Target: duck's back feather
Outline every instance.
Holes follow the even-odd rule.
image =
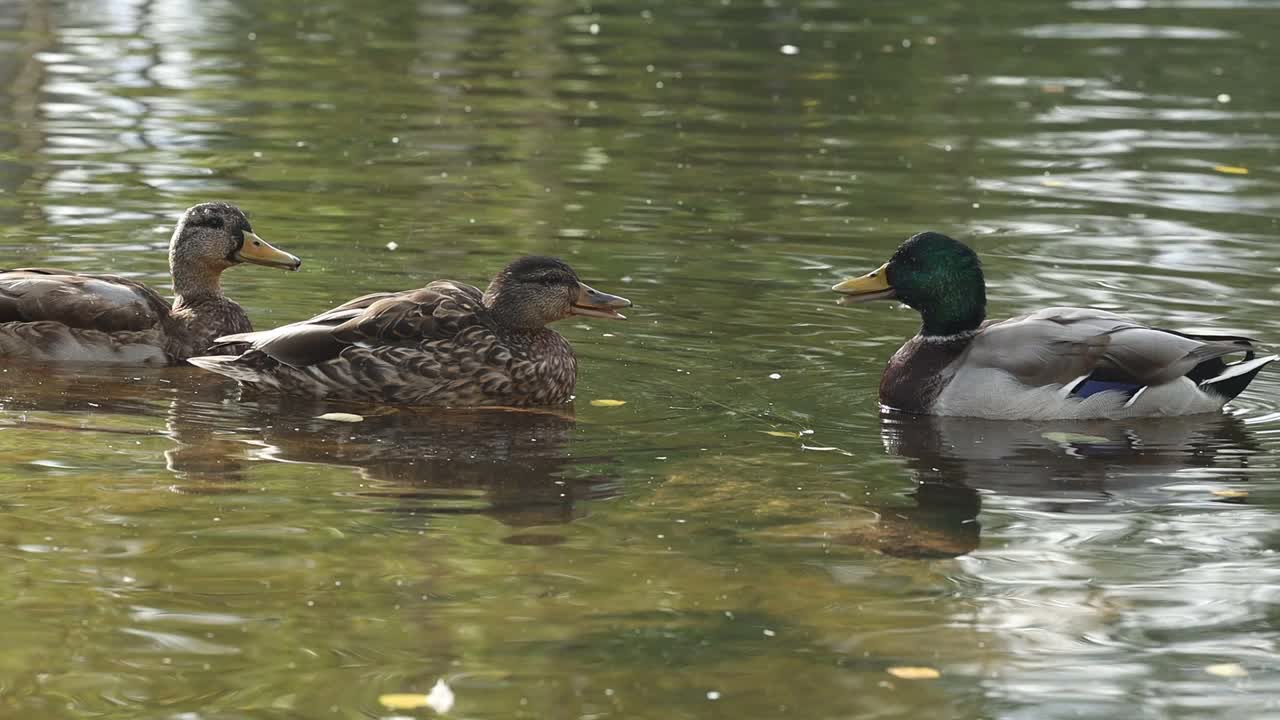
[[[104,274],[84,274],[48,268],[22,268],[0,272],[0,323],[50,321],[70,327],[108,332],[146,330],[160,326],[169,313],[171,305],[154,290],[142,284],[120,276]]]
[[[920,386],[924,408],[919,410],[886,401],[908,392],[906,386],[885,387],[897,363],[897,385],[910,379],[903,368],[926,370],[937,365],[946,343],[910,341],[891,362],[880,391],[883,403],[910,411],[997,418],[1074,418],[1189,414],[1215,410],[1242,391],[1262,367],[1277,358],[1255,358],[1253,341],[1239,336],[1192,335],[1150,327],[1125,317],[1100,310],[1056,307],[999,322],[988,322],[969,339],[951,364],[928,375],[942,387]],[[1227,364],[1227,356],[1244,353],[1246,359]]]
[[[1162,384],[1186,375],[1204,362],[1253,349],[1253,343],[1243,338],[1208,339],[1152,328],[1120,315],[1093,309],[1055,307],[985,326],[977,333],[961,361],[966,368],[991,368],[1006,371],[1025,384],[1037,386],[1068,383],[1101,370],[1107,372],[1109,380],[1131,381],[1141,386]]]
[[[482,292],[473,286],[449,281],[436,281],[423,288],[395,293],[374,293],[354,299],[309,319],[270,330],[226,336],[218,339],[220,343],[250,343],[249,354],[258,353],[291,367],[306,367],[337,358],[344,349],[355,346],[394,345],[425,340],[453,338],[463,328],[474,325],[486,325],[487,310],[481,302]]]

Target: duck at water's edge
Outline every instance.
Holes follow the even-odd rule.
[[[576,382],[577,364],[573,349],[563,337],[546,326],[555,321],[575,316],[625,319],[617,310],[631,305],[630,300],[600,292],[581,282],[571,267],[556,258],[531,256],[517,260],[498,273],[485,291],[457,281],[438,280],[421,289],[365,295],[312,318],[272,330],[226,336],[219,341],[231,344],[250,343],[250,349],[239,355],[219,355],[191,358],[192,364],[235,379],[255,390],[302,396],[413,405],[512,406],[557,405],[571,400]]]
[[[76,362],[149,365],[180,364],[191,356],[208,351],[217,336],[251,330],[251,325],[242,307],[224,295],[219,281],[222,271],[245,262],[297,271],[302,262],[296,257],[271,246],[255,234],[243,211],[227,203],[205,203],[188,209],[177,224],[170,242],[170,267],[176,296],[172,305],[154,289],[119,275],[84,273],[45,268],[24,268],[0,272],[0,356],[43,362]]]
[[[866,275],[841,282],[831,289],[844,295],[841,305],[879,299],[897,299],[921,313],[923,327],[892,356],[880,382],[880,404],[910,413],[1009,419],[1106,418],[1189,414],[1216,411],[1239,394],[1276,355],[1257,357],[1253,340],[1232,335],[1189,334],[1149,327],[1120,315],[1086,308],[1054,307],[999,322],[986,320],[985,282],[978,257],[969,247],[945,235],[926,231],[905,241],[886,264]],[[1227,363],[1226,358],[1239,353],[1243,359]]]

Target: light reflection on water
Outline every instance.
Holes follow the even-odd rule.
[[[165,285],[165,243],[175,214],[196,201],[223,197],[245,205],[260,233],[305,258],[306,271],[284,278],[240,268],[225,284],[261,327],[300,318],[362,292],[415,286],[441,275],[480,284],[509,258],[531,251],[563,255],[590,281],[637,301],[630,322],[564,324],[583,362],[577,407],[564,413],[426,412],[256,399],[195,370],[0,368],[0,558],[4,571],[0,713],[28,717],[203,717],[389,716],[376,696],[450,682],[467,717],[1056,717],[1129,715],[1256,718],[1275,711],[1278,378],[1264,373],[1223,417],[1115,423],[1000,423],[877,415],[874,392],[884,361],[914,328],[914,314],[893,306],[835,308],[826,289],[839,277],[878,266],[906,234],[931,227],[971,240],[984,257],[995,317],[1050,304],[1098,305],[1168,327],[1213,327],[1276,342],[1277,201],[1273,90],[1275,2],[1005,2],[963,6],[802,3],[579,6],[560,3],[0,3],[0,241],[10,264],[100,268]],[[935,666],[938,681],[896,680],[888,666]],[[333,410],[364,414],[354,425],[316,419]],[[1249,676],[1222,678],[1204,668],[1232,662]]]

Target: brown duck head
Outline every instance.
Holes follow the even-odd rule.
[[[552,322],[574,316],[626,319],[617,309],[629,307],[633,304],[625,298],[598,291],[581,281],[570,266],[557,258],[538,256],[526,256],[513,262],[496,275],[484,294],[484,303],[500,323],[514,329],[538,329]]]
[[[302,263],[299,258],[272,246],[255,234],[246,215],[236,206],[222,202],[200,203],[188,209],[176,225],[170,244],[170,266],[174,279],[176,292],[181,296],[188,296],[220,292],[219,276],[226,269],[242,263],[250,263],[296,271]]]

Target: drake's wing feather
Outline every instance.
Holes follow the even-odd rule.
[[[967,366],[995,368],[1007,371],[1028,385],[1064,384],[1098,372],[1103,379],[1146,385],[1159,385],[1188,374],[1202,363],[1230,354],[1248,351],[1253,346],[1247,339],[1235,337],[1219,339],[1199,338],[1149,327],[1128,318],[1103,311],[1080,308],[1049,308],[1028,315],[985,326],[975,337],[969,352],[961,362]]]
[[[147,330],[159,326],[170,310],[170,304],[153,289],[130,279],[108,274],[84,274],[48,268],[21,268],[0,272],[0,322],[20,322],[53,321],[74,328],[107,332]]]
[[[396,293],[376,293],[360,297],[310,319],[271,330],[219,338],[222,343],[249,342],[251,347],[244,357],[249,360],[255,352],[292,367],[305,367],[336,358],[346,349],[352,347],[390,346],[452,337],[466,327],[484,324],[485,309],[481,302],[481,292],[472,286],[448,281],[436,281],[424,288]]]

